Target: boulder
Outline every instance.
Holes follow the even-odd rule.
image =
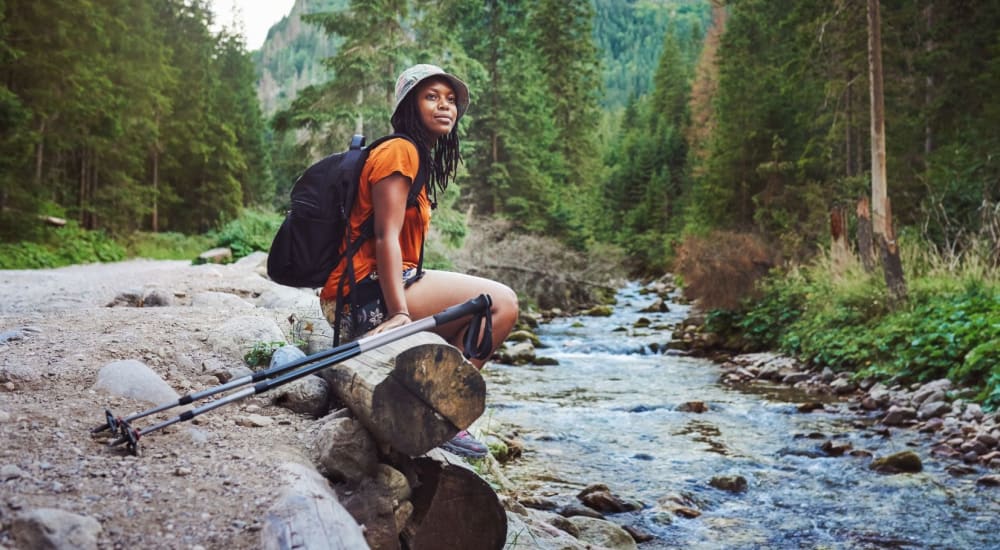
[[[19,547],[24,548],[55,550],[86,550],[98,548],[97,538],[102,530],[100,523],[94,518],[52,508],[39,508],[20,513],[15,517],[11,526],[11,532]]]
[[[108,364],[101,368],[98,374],[94,389],[104,391],[110,394],[146,402],[155,405],[165,404],[179,399],[180,395],[156,373],[143,363],[137,360],[120,360]]]

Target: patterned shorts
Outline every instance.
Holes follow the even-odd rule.
[[[387,312],[377,274],[374,272],[356,284],[352,293],[344,301],[340,323],[340,344],[351,342],[363,336],[386,320]],[[324,315],[331,325],[335,327],[337,302],[333,300],[321,300],[320,304]],[[403,272],[404,285],[408,286],[418,278],[415,267]]]

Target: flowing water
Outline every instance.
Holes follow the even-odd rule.
[[[557,359],[558,366],[490,366],[485,372],[490,393],[486,421],[514,426],[526,444],[525,456],[505,467],[505,474],[531,493],[567,503],[587,484],[604,483],[616,494],[644,502],[642,511],[608,516],[616,522],[635,525],[657,537],[639,548],[782,548],[860,549],[865,548],[1000,548],[1000,489],[977,486],[975,480],[985,472],[955,478],[944,470],[955,462],[928,456],[926,439],[908,431],[881,432],[864,427],[870,421],[837,404],[812,413],[798,413],[796,403],[816,399],[778,388],[735,389],[719,384],[720,367],[707,360],[649,351],[669,341],[669,329],[687,316],[687,306],[672,304],[668,313],[639,313],[657,297],[642,294],[637,284],[622,288],[612,317],[576,317],[554,320],[537,331],[544,346],[537,354]],[[918,474],[882,475],[869,470],[870,455],[828,457],[819,447],[829,439],[878,456],[912,448],[923,458],[924,471]],[[739,475],[749,482],[746,492],[731,493],[709,486],[709,480],[718,475]],[[677,501],[703,512],[698,518],[684,518],[671,512]],[[701,414],[678,410],[679,405],[693,401],[704,401],[709,409]],[[641,316],[653,321],[650,329],[632,328]]]

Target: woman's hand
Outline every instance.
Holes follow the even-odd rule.
[[[400,312],[391,316],[385,321],[367,333],[366,336],[377,334],[411,323],[412,321],[408,313],[404,312]]]

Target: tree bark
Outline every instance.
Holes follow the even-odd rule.
[[[870,90],[871,94],[872,176],[872,225],[874,236],[882,254],[884,276],[890,294],[889,299],[895,303],[905,301],[907,292],[900,260],[889,213],[886,177],[886,166],[883,80],[880,31],[879,0],[868,0]]]
[[[438,336],[430,333],[419,333],[368,352],[354,359],[327,368],[320,374],[330,385],[336,397],[351,410],[378,442],[409,456],[420,455],[447,441],[460,430],[466,428],[485,411],[485,382],[477,369],[463,357],[459,351]]]
[[[865,272],[870,273],[874,272],[876,266],[874,252],[872,224],[869,206],[869,202],[866,197],[862,197],[857,204],[856,213],[858,222],[857,229],[857,234],[858,250],[861,262]]]
[[[408,473],[417,479],[412,497],[413,513],[400,535],[409,550],[433,550],[443,548],[472,548],[486,550],[503,548],[506,539],[507,519],[505,511],[496,494],[486,482],[461,461],[442,451],[435,450],[412,461]]]
[[[831,258],[832,268],[837,276],[842,275],[848,264],[850,252],[847,237],[847,216],[846,209],[841,206],[836,206],[831,210],[830,217],[831,239]]]

